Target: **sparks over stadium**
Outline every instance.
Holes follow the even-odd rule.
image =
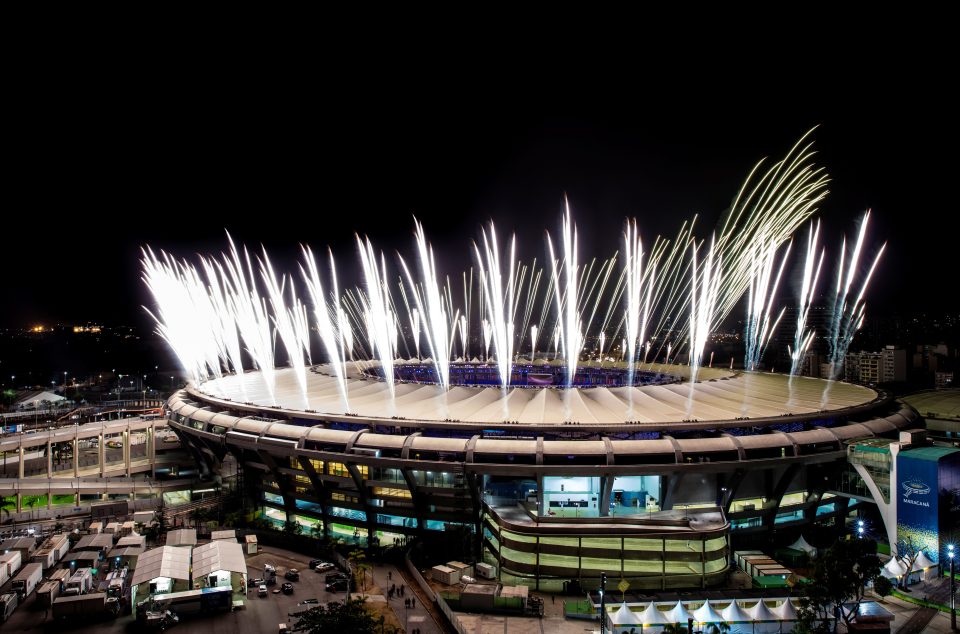
[[[515,237],[507,238],[490,222],[478,232],[462,271],[439,271],[426,228],[415,219],[411,253],[389,256],[363,235],[355,237],[359,258],[302,247],[299,272],[278,273],[265,250],[255,254],[231,241],[226,253],[189,262],[144,249],[143,276],[155,302],[148,309],[191,382],[167,402],[171,425],[208,473],[230,455],[266,519],[308,525],[315,534],[373,544],[408,535],[427,537],[454,527],[475,534],[478,554],[497,566],[498,574],[540,587],[617,571],[636,588],[710,586],[725,577],[733,541],[757,539],[776,528],[823,521],[846,514],[846,504],[827,503],[826,480],[845,466],[845,439],[892,436],[915,423],[916,413],[875,390],[851,384],[798,376],[800,363],[814,336],[828,339],[836,377],[850,341],[864,320],[867,286],[884,249],[868,254],[868,211],[852,248],[840,245],[835,287],[830,287],[816,211],[827,192],[828,175],[813,165],[812,145],[805,136],[778,162],[756,165],[716,227],[702,231],[694,216],[669,237],[642,238],[642,221],[629,219],[608,260],[582,258],[579,250],[574,201],[564,200],[559,232],[548,232],[540,256],[521,261]],[[744,370],[713,357],[709,335],[746,300]],[[790,373],[761,372],[763,355],[777,329],[790,329]],[[775,309],[787,270],[801,270],[796,323],[787,324]],[[815,333],[806,320],[817,293],[826,294],[834,312],[829,331]],[[355,265],[364,283],[343,289],[337,271]]]

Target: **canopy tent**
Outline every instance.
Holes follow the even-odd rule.
[[[811,545],[806,541],[802,535],[793,543],[788,547],[795,550],[806,552],[811,558],[817,554],[817,549]]]
[[[783,603],[773,610],[773,613],[776,614],[779,619],[783,621],[796,621],[798,617],[797,611],[790,598],[787,598]]]
[[[674,623],[685,624],[693,616],[684,606],[682,602],[679,599],[676,604],[666,615],[669,623]]]
[[[147,551],[140,556],[131,582],[133,586],[161,577],[180,580],[190,580],[191,548],[181,548],[170,546],[164,546]]]
[[[693,616],[694,620],[699,623],[712,623],[721,622],[725,620],[719,613],[717,613],[711,605],[708,599],[701,607],[694,611]]]
[[[924,570],[937,565],[931,560],[927,556],[924,551],[921,551],[914,563],[912,569],[913,572]]]
[[[724,620],[730,623],[738,623],[749,622],[752,620],[749,614],[742,610],[736,601],[732,601],[729,606],[723,609],[721,614]]]
[[[881,575],[887,578],[898,578],[904,575],[907,571],[906,566],[893,557],[883,567],[881,570]]]
[[[247,569],[242,547],[239,543],[222,540],[216,540],[197,547],[193,551],[193,570],[195,578],[200,578],[215,572],[222,571],[245,574]]]
[[[778,621],[781,619],[767,607],[763,600],[760,600],[755,606],[748,611],[749,614],[752,621]]]
[[[671,622],[660,610],[656,608],[656,604],[652,601],[643,612],[639,616],[640,621],[643,626],[650,626],[665,625]]]
[[[609,620],[612,628],[620,628],[629,629],[641,624],[640,618],[624,602],[616,612],[608,613]]]

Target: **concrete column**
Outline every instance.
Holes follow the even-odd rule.
[[[46,445],[47,465],[47,477],[49,478],[53,477],[52,449],[52,444],[49,439]]]
[[[101,430],[101,432],[98,436],[98,451],[99,471],[100,477],[104,477],[105,473],[105,442],[104,435]]]
[[[25,463],[24,454],[24,449],[22,439],[18,449],[19,460],[18,463],[18,478],[22,480],[25,476],[24,471],[24,461]]]
[[[22,495],[18,492],[15,497],[16,497],[16,511],[18,514],[22,512]]]
[[[537,511],[539,517],[545,514],[544,502],[544,479],[543,474],[537,474],[536,478],[537,486]]]
[[[75,437],[72,442],[72,452],[73,474],[74,477],[79,477],[79,470],[78,455],[79,451],[78,440],[75,435]]]
[[[146,431],[146,443],[147,441],[146,455],[149,461],[151,477],[155,477],[156,457],[155,444],[156,446],[156,424],[151,422],[151,426]]]

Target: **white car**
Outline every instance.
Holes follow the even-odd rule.
[[[267,597],[268,595],[268,590],[266,585],[261,584],[258,589],[258,596],[261,597]]]

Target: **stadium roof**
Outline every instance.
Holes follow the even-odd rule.
[[[915,408],[921,415],[927,418],[954,419],[960,420],[960,389],[946,389],[942,390],[920,392],[902,397],[903,401]]]
[[[704,367],[692,392],[690,383],[630,387],[554,388],[512,388],[455,386],[444,392],[434,384],[398,383],[392,400],[386,382],[363,377],[352,367],[348,374],[348,409],[344,407],[335,377],[321,373],[330,369],[323,366],[307,374],[307,400],[302,394],[292,369],[277,370],[275,394],[272,399],[259,373],[254,372],[208,381],[198,389],[209,398],[280,409],[310,414],[353,415],[371,418],[474,423],[512,421],[526,425],[560,424],[571,420],[583,425],[726,420],[808,414],[860,405],[877,399],[877,393],[865,387],[839,382],[764,373],[735,373]],[[216,424],[217,413],[198,409],[183,414]],[[654,365],[651,369],[681,376],[689,372],[688,367]]]

